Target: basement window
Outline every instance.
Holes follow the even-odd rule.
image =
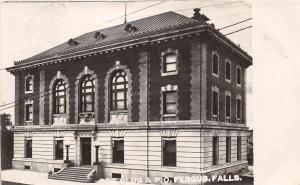
[[[60,171],[60,168],[54,168],[54,170],[52,171],[56,172]]]
[[[24,169],[26,170],[30,170],[31,168],[31,166],[29,165],[24,165]]]
[[[112,178],[121,179],[121,174],[119,173],[112,173]]]
[[[163,166],[174,166],[175,168],[176,164],[177,157],[176,154],[176,139],[174,138],[163,138],[162,141],[162,156],[163,154],[162,160]]]

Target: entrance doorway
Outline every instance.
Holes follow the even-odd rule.
[[[80,139],[81,143],[81,165],[91,165],[91,138],[82,138]]]

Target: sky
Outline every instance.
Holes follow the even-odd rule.
[[[84,33],[124,23],[125,2],[59,2],[12,3],[1,3],[0,18],[1,22],[0,37],[1,41],[0,50],[0,69],[14,65],[12,61],[25,59],[80,35]],[[174,11],[185,16],[192,17],[194,8],[201,7],[201,12],[211,19],[210,23],[214,23],[217,29],[240,21],[251,17],[251,7],[240,2],[228,1],[213,1],[209,0],[195,1],[175,1],[169,0],[167,1],[127,2],[127,22],[168,11]],[[13,76],[4,70],[0,70],[1,83],[0,84],[0,105],[6,104],[14,101],[14,80]],[[251,39],[251,28],[243,31],[227,36],[244,49],[251,54],[252,50]],[[252,25],[250,20],[235,26],[222,30],[223,33],[228,33]],[[9,114],[14,114],[14,108],[5,110]],[[249,123],[251,122],[251,116],[248,115]],[[249,115],[252,114],[249,107]],[[138,10],[140,11],[133,13]]]
[[[128,21],[172,10],[172,11],[183,10],[178,12],[189,17],[193,15],[192,8],[202,7],[201,12],[208,16],[218,29],[253,16],[253,20],[222,31],[226,33],[251,25],[254,27],[228,36],[253,56],[253,65],[248,69],[247,76],[248,95],[247,100],[247,124],[254,129],[254,165],[255,184],[262,185],[280,185],[284,184],[299,185],[300,181],[299,171],[300,167],[300,151],[299,147],[300,135],[300,85],[299,81],[300,67],[300,46],[300,25],[300,1],[296,0],[284,1],[276,0],[262,1],[244,1],[247,5],[240,2],[210,7],[203,7],[215,4],[228,3],[224,1],[202,0],[198,1],[169,1],[128,16]],[[124,19],[119,19],[106,23],[104,22],[116,17],[122,16],[124,12],[124,3],[102,3],[0,3],[0,19],[1,23],[0,36],[1,43],[0,48],[0,68],[12,66],[14,60],[24,59],[77,36],[87,32],[123,23]],[[1,80],[0,87],[0,104],[13,102],[14,87],[13,76],[0,69]],[[128,3],[128,13],[159,2],[156,1]]]

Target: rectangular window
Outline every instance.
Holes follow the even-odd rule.
[[[237,108],[236,112],[237,116],[237,120],[240,120],[241,116],[241,99],[238,98],[236,102],[236,110]]]
[[[28,121],[32,121],[33,119],[33,105],[31,104],[26,104],[25,107],[25,120]]]
[[[162,158],[163,166],[176,166],[176,148],[176,139],[168,139],[166,138],[162,140],[162,152],[163,156]]]
[[[27,77],[25,81],[25,92],[32,92],[33,90],[33,78],[31,77]]]
[[[229,122],[230,122],[231,110],[231,96],[230,95],[226,95],[225,98],[225,104],[226,118],[229,118],[227,119],[225,120]]]
[[[225,64],[225,76],[226,80],[229,80],[230,82],[231,78],[231,65],[229,61],[228,60]]]
[[[212,112],[214,117],[217,117],[218,115],[218,92],[214,91],[213,92],[212,97],[213,95],[212,100],[213,100],[212,105]]]
[[[63,140],[56,140],[54,141],[55,149],[55,160],[63,160],[63,148],[64,150]]]
[[[236,83],[237,81],[237,85],[241,85],[241,69],[238,65],[236,73],[236,81],[237,79]]]
[[[117,163],[124,164],[124,139],[114,139],[112,142],[112,163]]]
[[[175,114],[176,112],[176,91],[166,91],[168,92],[164,92],[164,114]]]
[[[164,73],[170,72],[174,72],[177,71],[177,54],[172,52],[173,53],[169,53],[164,56]]]
[[[237,159],[238,161],[241,160],[241,136],[238,136],[237,139]]]
[[[231,161],[231,137],[226,137],[226,163],[230,163]]]
[[[32,140],[30,139],[25,139],[25,158],[32,158]]]
[[[213,144],[212,142],[213,146],[212,145],[213,149],[213,154],[212,158],[213,156],[213,162],[212,160],[213,165],[217,165],[219,162],[219,138],[216,136],[214,136],[213,139]]]

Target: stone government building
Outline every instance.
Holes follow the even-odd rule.
[[[208,18],[200,13],[200,9],[195,9],[192,19],[173,12],[168,12],[81,35],[55,47],[27,59],[15,62],[14,66],[6,69],[15,76],[15,99],[19,102],[15,109],[14,148],[13,168],[44,172],[55,171],[53,176],[61,174],[71,166],[79,171],[89,169],[86,175],[91,173],[95,169],[98,176],[119,178],[128,177],[161,177],[188,176],[206,174],[236,174],[247,170],[247,143],[248,128],[246,124],[246,70],[252,63],[252,58],[244,51],[208,23]]]

